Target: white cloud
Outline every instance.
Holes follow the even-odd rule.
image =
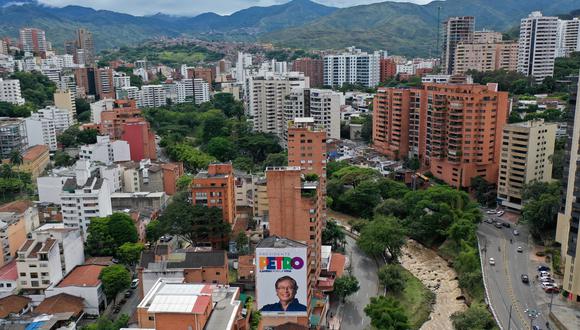
[[[268,6],[288,2],[288,0],[152,0],[59,0],[37,0],[41,3],[52,6],[61,7],[69,5],[75,5],[99,9],[108,10],[126,13],[134,15],[151,15],[159,12],[167,14],[186,16],[195,15],[206,12],[213,12],[224,15],[232,13],[239,10],[253,6]],[[316,2],[330,6],[343,7],[380,2],[385,0],[313,0]],[[430,2],[433,0],[390,0],[400,2],[411,2],[421,4]]]

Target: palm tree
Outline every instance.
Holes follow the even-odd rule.
[[[9,158],[10,161],[13,166],[18,166],[22,164],[23,162],[23,158],[21,154],[18,150],[15,149],[10,153]]]

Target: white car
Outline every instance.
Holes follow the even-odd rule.
[[[550,277],[541,277],[539,278],[540,282],[545,283],[552,283],[555,281]]]
[[[133,279],[131,285],[131,289],[136,289],[138,287],[139,283],[139,279]]]
[[[498,211],[497,214],[497,216],[501,217],[505,212],[506,211],[501,210],[503,211]]]
[[[523,248],[520,246],[517,247],[517,252],[522,253],[523,252]]]
[[[552,275],[549,272],[545,271],[541,271],[539,273],[541,278],[542,277],[549,277]]]
[[[489,210],[485,212],[488,214],[494,214],[497,212],[494,210]]]
[[[553,283],[547,282],[545,282],[541,284],[542,289],[553,288],[557,286]]]
[[[489,264],[493,266],[494,264],[495,266],[495,259],[493,258],[489,258]]]

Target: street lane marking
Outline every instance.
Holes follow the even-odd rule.
[[[508,282],[507,289],[512,301],[512,304],[515,308],[519,317],[522,322],[521,324],[528,328],[530,327],[522,311],[514,294],[512,285],[513,285],[508,265],[509,262],[506,243],[506,240],[502,239],[504,259],[504,266],[506,277]]]

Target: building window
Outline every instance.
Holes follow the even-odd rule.
[[[147,318],[151,321],[154,321],[155,320],[154,316],[150,316]]]

